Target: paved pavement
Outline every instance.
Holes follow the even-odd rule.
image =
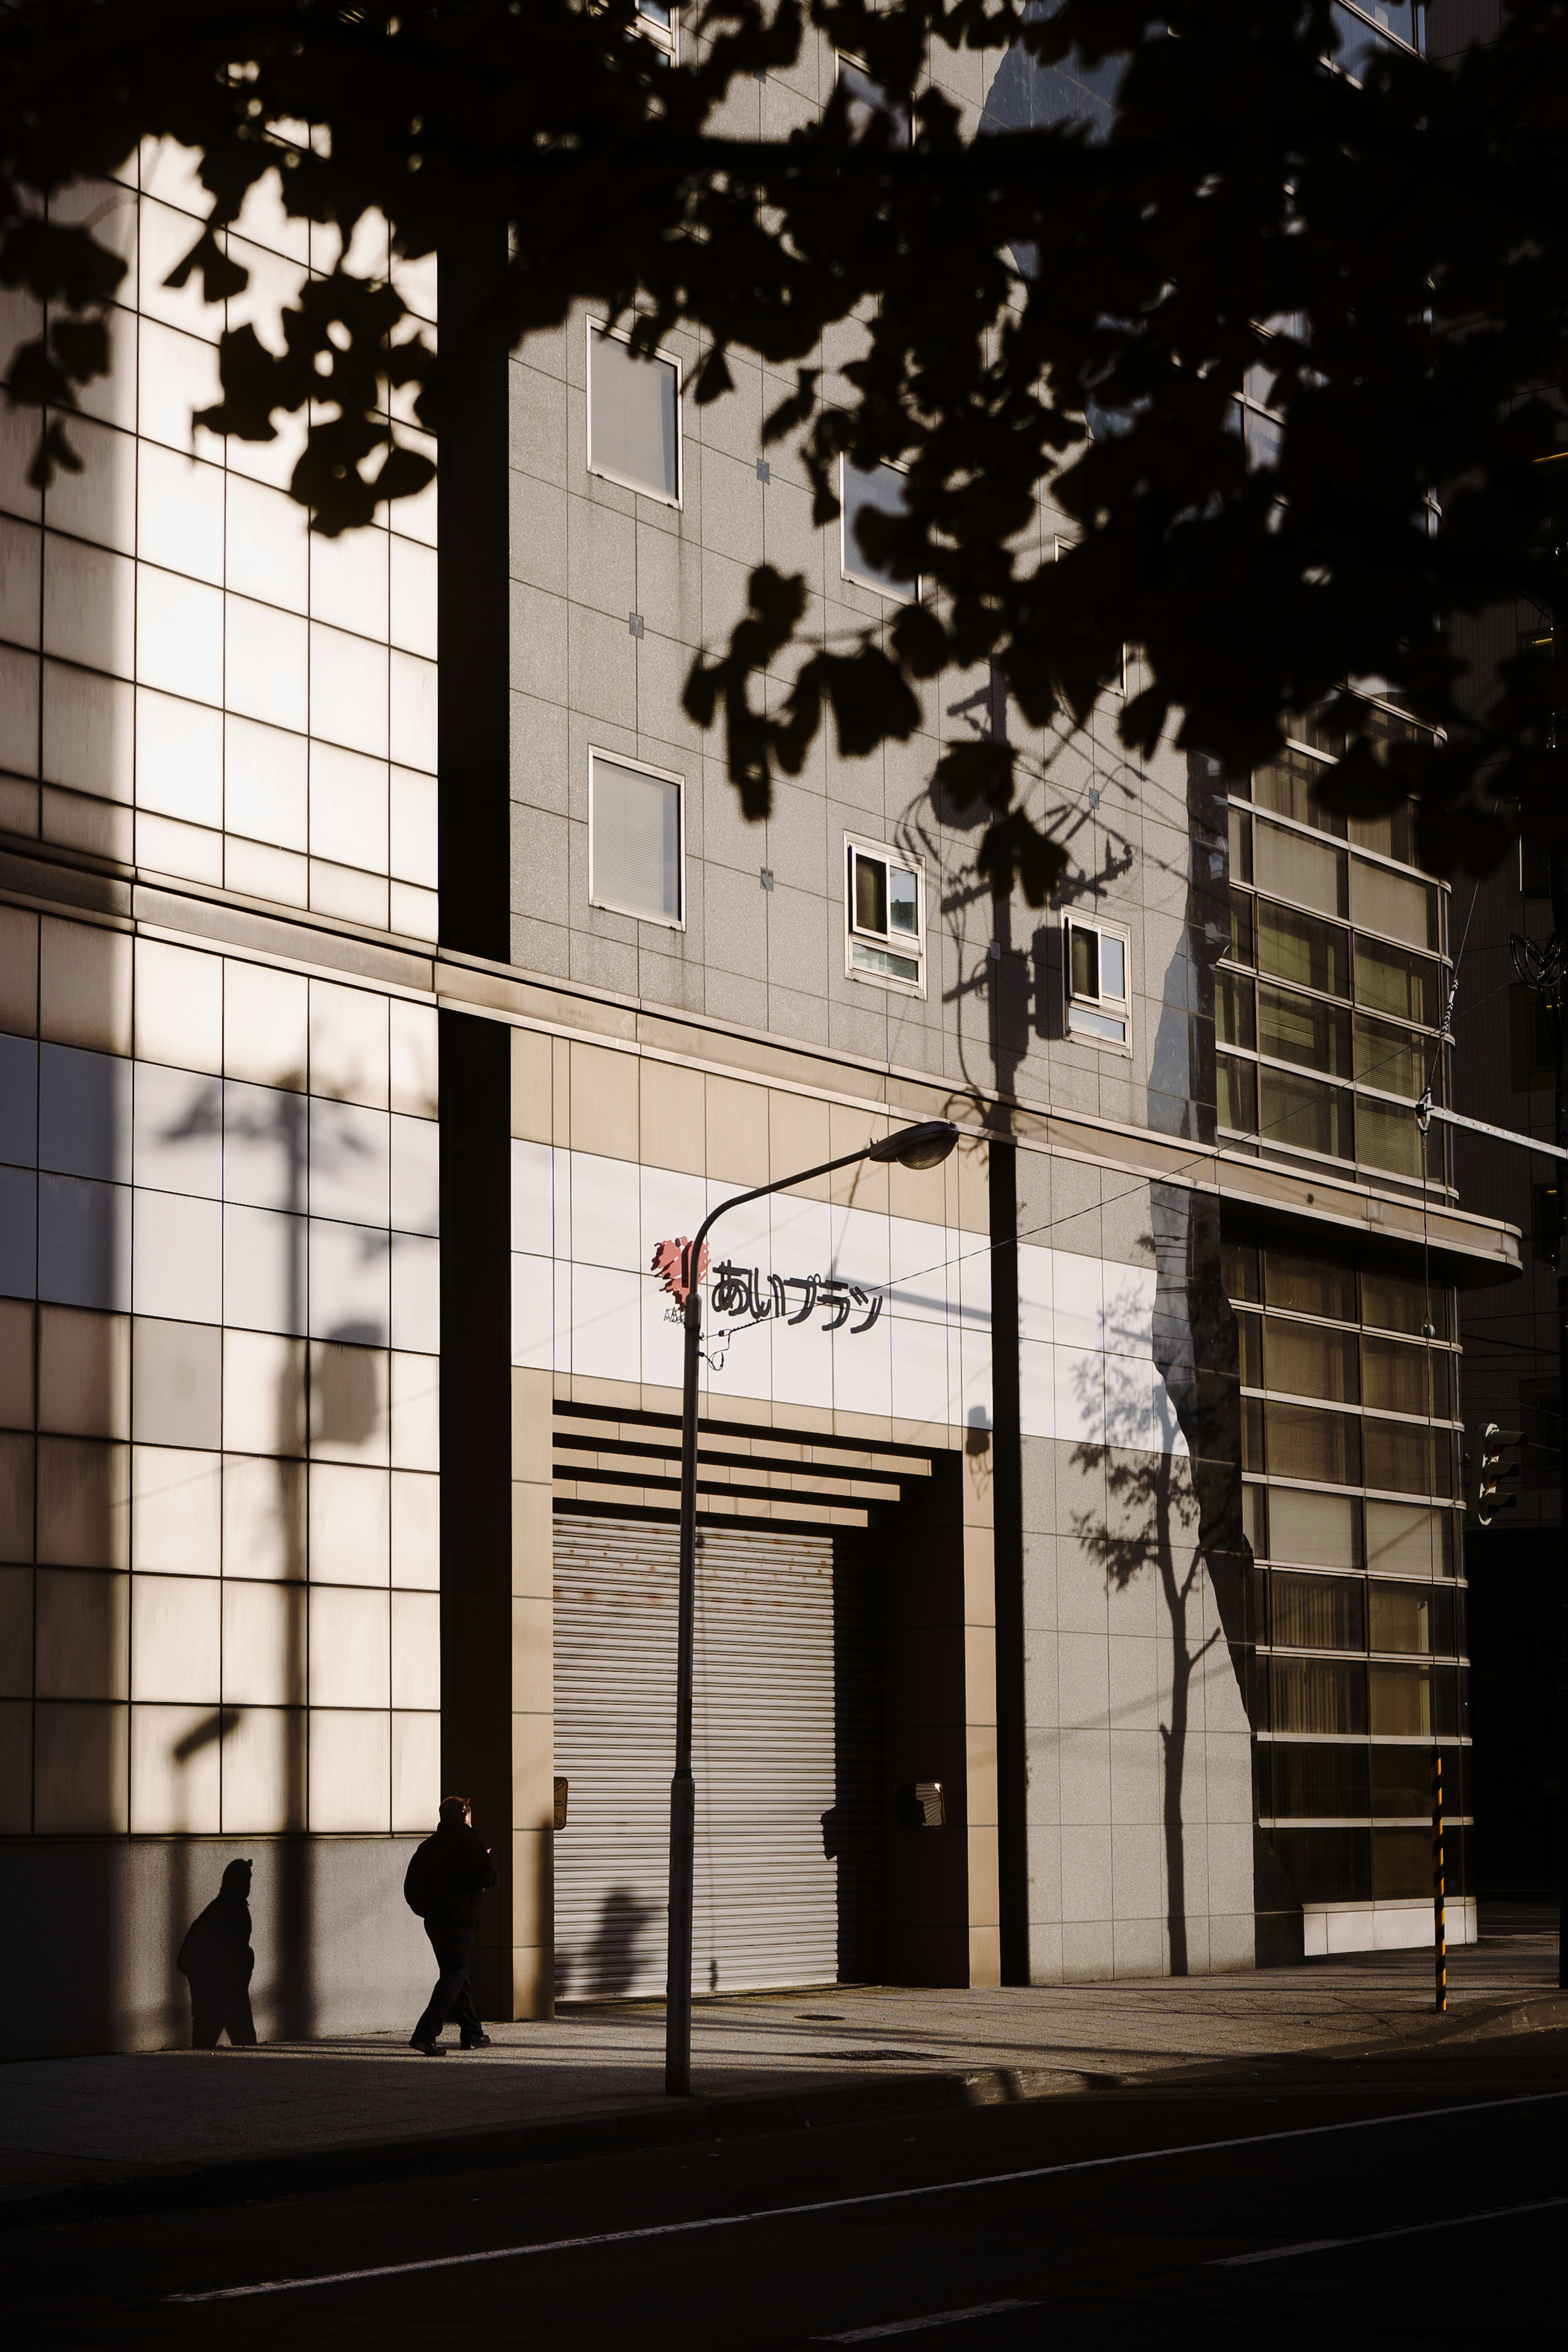
[[[1556,1997],[1556,1924],[1543,1910],[1483,1917],[1482,1941],[1449,1955],[1450,2017],[1433,2015],[1430,1954],[1389,1953],[1225,1977],[978,1991],[839,1987],[699,2001],[694,2019],[694,2074],[703,2130],[715,2128],[711,2101],[751,2101],[769,2126],[878,2102],[912,2105],[928,2093],[964,2100],[1027,2098],[1172,2079],[1236,2078],[1257,2063],[1352,2052],[1364,2056],[1568,2021],[1568,1996]],[[177,2171],[341,2156],[351,2150],[449,2150],[484,2135],[493,2161],[514,2135],[520,2155],[564,2146],[562,2134],[622,2124],[644,2138],[684,2129],[680,2107],[662,2105],[663,2008],[631,2003],[573,2007],[551,2021],[494,2027],[491,2050],[428,2061],[389,2034],[234,2050],[22,2062],[0,2069],[0,2214],[35,2210],[41,2193],[116,2188]]]

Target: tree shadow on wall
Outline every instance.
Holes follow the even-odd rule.
[[[1169,1633],[1171,1665],[1168,1719],[1160,1723],[1163,1772],[1162,1799],[1170,1974],[1188,1974],[1183,1812],[1183,1790],[1194,1674],[1206,1654],[1224,1637],[1220,1627],[1195,1643],[1189,1632],[1189,1604],[1201,1596],[1203,1554],[1198,1542],[1199,1507],[1186,1456],[1170,1450],[1180,1440],[1176,1414],[1163,1380],[1145,1377],[1155,1367],[1108,1354],[1103,1358],[1106,1446],[1086,1442],[1074,1449],[1074,1466],[1104,1475],[1106,1506],[1103,1516],[1092,1510],[1073,1515],[1073,1533],[1085,1550],[1103,1567],[1109,1587],[1123,1592],[1146,1572],[1155,1576]],[[1077,1377],[1085,1418],[1096,1403],[1101,1359],[1086,1360]],[[1108,1326],[1115,1310],[1108,1304]]]

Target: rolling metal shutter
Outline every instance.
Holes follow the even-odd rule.
[[[697,1801],[694,1992],[834,1982],[841,1974],[840,1866],[824,1850],[844,1851],[841,1748],[849,1748],[857,1790],[879,1731],[865,1721],[874,1629],[858,1607],[841,1683],[856,1692],[857,1737],[835,1740],[835,1650],[846,1654],[844,1591],[835,1613],[834,1542],[827,1534],[698,1529],[694,1754]],[[570,1780],[569,1825],[555,1840],[556,1984],[560,1998],[662,1994],[665,1985],[669,1783],[673,1760],[677,1539],[674,1526],[561,1514],[554,1519],[556,1771]],[[851,1916],[863,1924],[873,1890],[859,1868]],[[866,1849],[860,1801],[849,1848]],[[869,1595],[867,1580],[852,1575],[841,1585]]]

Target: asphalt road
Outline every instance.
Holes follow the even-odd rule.
[[[1568,2035],[1541,2035],[1504,2052],[1474,2051],[1364,2072],[1296,2068],[1248,2087],[1108,2094],[897,2119],[260,2203],[11,2232],[0,2239],[0,2330],[10,2347],[514,2347],[576,2352],[632,2345],[783,2347],[859,2340],[1010,2352],[1014,2347],[1277,2345],[1521,2344],[1556,2326],[1568,2237]]]

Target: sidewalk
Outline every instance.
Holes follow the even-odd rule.
[[[429,2062],[386,2034],[231,2051],[22,2062],[0,2068],[0,2221],[231,2199],[403,2171],[456,2169],[672,2138],[779,2128],[854,2114],[1152,2084],[1181,2073],[1216,2082],[1259,2061],[1343,2053],[1362,2058],[1568,2024],[1568,1995],[1556,1993],[1556,1938],[1541,1916],[1517,1915],[1449,1958],[1449,2018],[1433,2013],[1429,1954],[1392,1953],[1221,1978],[978,1991],[833,1987],[698,2001],[694,2021],[694,2100],[663,2101],[663,2008],[616,2004],[570,2009],[550,2022],[494,2026],[492,2049]]]

